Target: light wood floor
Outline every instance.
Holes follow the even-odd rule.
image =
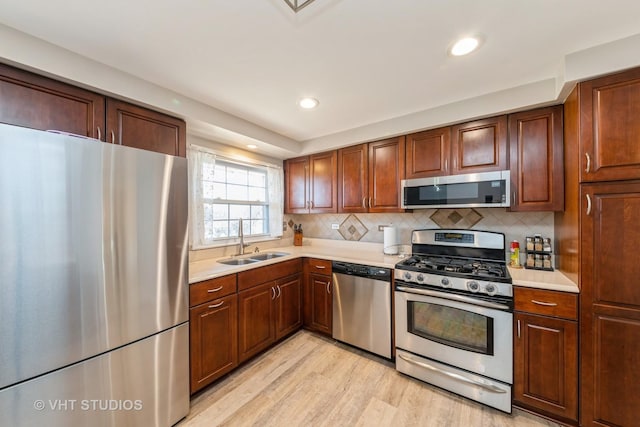
[[[190,415],[177,427],[216,426],[378,426],[493,426],[497,427],[516,426],[536,427],[558,425],[515,409],[513,415],[508,415],[431,386],[398,373],[391,362],[306,331],[301,331],[192,398]]]

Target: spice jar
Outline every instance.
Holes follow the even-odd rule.
[[[531,237],[526,237],[526,250],[529,251],[533,251],[534,249],[534,239]]]
[[[551,245],[550,238],[544,238],[543,241],[543,249],[541,249],[545,252],[551,252]]]
[[[549,255],[545,254],[544,256],[543,254],[543,268],[546,269],[551,269],[551,255]]]
[[[542,251],[543,249],[543,241],[541,235],[538,234],[534,236],[534,247],[535,251]]]
[[[535,262],[534,267],[537,268],[543,268],[543,264],[542,255],[538,254],[536,254],[535,257]]]
[[[528,252],[526,262],[526,266],[530,268],[534,268],[535,266],[534,254]]]

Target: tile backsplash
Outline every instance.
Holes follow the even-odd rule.
[[[554,212],[509,212],[504,208],[479,208],[477,209],[422,209],[407,213],[320,214],[304,215],[285,215],[285,221],[301,224],[305,237],[339,240],[355,240],[379,243],[383,243],[383,231],[379,231],[379,225],[394,225],[397,229],[399,244],[409,245],[411,231],[415,229],[428,228],[460,228],[504,232],[508,248],[511,241],[518,240],[523,249],[525,237],[540,234],[554,241]],[[288,226],[282,240],[292,239],[293,233]]]

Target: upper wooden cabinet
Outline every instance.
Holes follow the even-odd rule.
[[[338,212],[403,212],[400,206],[401,181],[404,177],[405,161],[405,144],[404,137],[396,137],[366,144],[362,144],[338,150]]]
[[[406,136],[406,178],[408,179],[504,170],[508,168],[507,137],[507,116],[498,116],[490,118],[411,134]]]
[[[511,211],[562,211],[564,207],[563,139],[563,111],[562,106],[556,106],[508,115],[509,129],[510,164],[512,187]]]
[[[184,121],[167,115],[112,99],[107,99],[106,119],[107,129],[106,141],[126,146],[177,156],[186,157],[186,127]]]
[[[302,213],[337,213],[337,152],[334,151],[286,160],[284,164],[285,182],[285,213],[295,214]]]
[[[407,135],[406,140],[406,169],[405,178],[409,179],[449,175],[450,155],[451,126]]]
[[[185,121],[121,101],[114,100],[92,92],[31,73],[0,64],[0,122],[8,124],[27,127],[40,130],[56,130],[94,138],[104,141],[182,157],[186,157],[186,126]]]
[[[579,101],[580,109],[580,151],[581,157],[580,182],[608,181],[640,178],[640,67],[632,70],[580,83]]]
[[[105,97],[98,94],[15,68],[0,64],[0,122],[7,124],[26,127],[41,130],[56,130],[100,139],[104,135],[105,127]]]
[[[452,163],[451,168],[451,174],[460,174],[495,171],[508,169],[507,146],[507,116],[504,115],[452,126],[451,154]]]

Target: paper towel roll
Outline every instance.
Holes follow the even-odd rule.
[[[384,254],[391,255],[399,254],[398,253],[397,230],[395,226],[387,226],[383,228],[383,250]]]

